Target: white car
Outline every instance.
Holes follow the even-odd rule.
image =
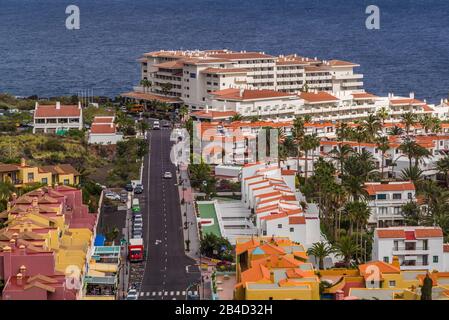
[[[112,192],[107,192],[106,194],[105,192],[105,196],[107,199],[114,200],[118,200],[122,199],[119,197],[121,196],[116,193]]]
[[[126,300],[138,300],[138,296],[137,291],[136,289],[129,289],[128,293],[127,294]]]
[[[170,172],[165,172],[163,178],[167,179],[171,179],[172,177],[172,173]]]

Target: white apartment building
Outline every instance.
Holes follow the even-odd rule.
[[[416,190],[412,181],[405,181],[403,182],[375,183],[365,183],[365,189],[368,194],[368,203],[371,213],[368,222],[369,225],[379,227],[399,226],[404,225],[404,219],[402,215],[402,206],[408,202],[416,200]]]
[[[94,118],[91,128],[89,132],[88,143],[91,144],[110,145],[114,145],[118,142],[123,140],[123,134],[117,132],[116,126],[114,122],[116,117],[112,116],[98,116]]]
[[[160,51],[147,53],[138,60],[141,66],[141,79],[148,79],[152,84],[150,88],[135,87],[135,91],[141,92],[148,91],[153,94],[179,98],[193,110],[205,108],[208,93],[230,88],[266,89],[294,93],[298,92],[305,87],[314,90],[333,92],[354,92],[363,91],[362,75],[354,74],[354,68],[360,66],[353,63],[337,60],[324,61],[291,55],[278,57],[259,52],[235,52],[228,50],[195,50],[193,51]],[[170,83],[172,87],[168,91],[163,89],[165,83]]]
[[[401,270],[427,270],[431,271],[436,270],[442,272],[449,271],[449,265],[447,264],[449,252],[445,252],[443,241],[443,233],[440,227],[431,227],[411,226],[409,227],[401,227],[377,228],[374,233],[374,239],[372,253],[372,260],[377,260],[392,263],[394,255],[398,257]]]
[[[291,170],[282,170],[276,164],[272,165],[268,165],[264,163],[255,163],[257,164],[247,165],[242,168],[241,187],[243,205],[252,211],[255,225],[260,236],[283,236],[288,237],[293,241],[298,242],[309,248],[312,244],[321,240],[320,223],[318,215],[302,209],[295,193],[295,172]]]
[[[36,102],[33,118],[33,133],[53,133],[65,131],[71,129],[75,129],[82,130],[83,126],[83,120],[81,104],[75,105],[61,105],[59,101],[54,105],[40,105]]]
[[[303,104],[301,99],[295,94],[263,89],[259,90],[238,88],[228,88],[210,93],[208,100],[208,105],[212,109],[218,111],[232,111],[246,117],[254,116],[270,120],[281,121],[288,121],[294,119],[301,109]]]

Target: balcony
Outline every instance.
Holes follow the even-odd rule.
[[[429,247],[419,246],[408,248],[404,246],[398,246],[400,247],[393,248],[392,254],[395,255],[425,255],[429,254]]]

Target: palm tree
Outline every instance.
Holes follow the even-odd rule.
[[[344,122],[339,124],[336,130],[337,141],[345,141],[349,136],[350,128],[349,128],[347,123]]]
[[[419,118],[418,120],[420,124],[425,131],[426,135],[433,127],[433,118],[431,114],[425,114],[420,117]]]
[[[301,143],[301,148],[304,152],[305,156],[305,180],[307,180],[308,174],[308,155],[310,151],[314,152],[313,151],[320,146],[320,140],[317,136],[315,133],[311,135],[305,135]],[[312,165],[313,163],[313,153],[312,155]]]
[[[386,107],[381,107],[377,112],[376,114],[379,119],[381,120],[382,126],[382,128],[385,124],[385,120],[388,119],[389,115],[388,110]]]
[[[297,159],[297,171],[298,179],[300,175],[299,164],[299,158],[301,155],[301,147],[305,134],[305,123],[304,118],[298,116],[294,119],[293,123],[292,134],[294,141],[297,147],[297,151],[296,155]]]
[[[243,116],[240,114],[235,114],[231,119],[232,122],[241,121],[243,120]]]
[[[378,149],[381,153],[381,177],[383,180],[384,176],[384,166],[385,154],[390,148],[389,140],[387,136],[381,136],[376,139],[376,144]]]
[[[140,81],[140,85],[144,88],[144,92],[147,92],[147,89],[152,86],[152,82],[147,79],[143,79]]]
[[[11,195],[15,190],[14,186],[12,183],[6,182],[0,182],[0,212],[6,209],[6,205],[11,196]]]
[[[446,187],[449,187],[449,156],[445,156],[445,157],[438,160],[436,164],[436,169],[445,176]]]
[[[352,258],[360,251],[360,247],[356,244],[352,237],[348,236],[342,236],[335,244],[334,246],[339,256],[343,257],[343,260],[345,264],[346,268],[349,268],[351,263]]]
[[[403,217],[406,225],[415,226],[421,225],[421,224],[423,220],[422,214],[420,208],[417,204],[417,203],[413,201],[408,202],[402,206],[401,210],[401,214]]]
[[[407,135],[411,134],[410,133],[410,127],[414,125],[416,122],[416,114],[410,111],[401,115],[402,121],[404,123],[406,130]]]
[[[410,168],[406,168],[401,171],[401,178],[402,180],[406,180],[413,181],[415,184],[420,182],[422,179],[422,170],[421,170],[416,166],[414,166]]]
[[[321,241],[319,242],[313,243],[312,247],[309,248],[307,252],[309,256],[311,255],[315,257],[318,261],[319,270],[323,270],[324,268],[324,259],[334,252],[335,252],[334,248],[329,244],[325,242]]]
[[[379,132],[382,128],[382,125],[378,116],[372,113],[368,115],[368,117],[362,122],[362,126],[364,130],[366,138],[371,141],[373,141],[377,136]]]
[[[139,130],[143,136],[145,133],[149,128],[149,127],[148,123],[142,120],[143,121],[139,121],[137,125]]]
[[[430,151],[420,145],[414,141],[409,138],[408,138],[399,146],[399,150],[408,157],[409,161],[409,169],[413,168],[412,167],[412,159],[415,159],[415,166],[417,166],[420,159],[427,157],[431,155]]]
[[[188,113],[189,110],[187,106],[183,104],[180,108],[179,107],[178,113],[180,117],[181,122],[183,122]]]
[[[353,201],[346,204],[344,210],[347,215],[350,222],[350,235],[354,234],[353,233],[353,229],[354,223],[356,226],[356,230],[361,233],[362,227],[366,226],[368,220],[370,215],[370,210],[366,202],[362,201]]]
[[[403,134],[403,129],[397,126],[392,127],[389,131],[388,134],[394,136],[398,136]]]
[[[337,161],[339,165],[340,172],[340,176],[344,174],[343,170],[343,166],[344,162],[350,155],[354,153],[354,151],[352,147],[348,144],[342,144],[344,145],[339,144],[336,149],[331,150],[329,153],[333,159]]]
[[[173,89],[173,85],[171,83],[167,82],[168,83],[163,83],[160,85],[162,93],[165,96],[167,96],[172,89]]]

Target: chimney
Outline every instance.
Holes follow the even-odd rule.
[[[337,290],[335,295],[335,299],[338,300],[344,300],[344,291],[342,290]]]
[[[22,157],[21,160],[21,164],[19,165],[23,168],[24,167],[26,167],[26,159]]]
[[[244,89],[242,88],[240,88],[239,95],[241,97],[243,97]]]
[[[15,246],[16,242],[16,240],[14,239],[10,239],[9,243],[10,241],[10,246],[11,248]]]
[[[78,105],[78,109],[81,109],[81,102],[79,100]]]
[[[35,109],[37,109],[39,105],[37,101],[35,103]]]
[[[24,276],[26,275],[26,269],[27,269],[25,265],[21,265],[19,269],[19,270],[23,277]]]
[[[21,273],[17,273],[16,277],[17,281],[17,284],[21,286],[22,286],[22,282],[23,276]]]
[[[412,100],[413,99],[415,98],[414,93],[415,92],[410,92],[409,96]]]
[[[274,275],[274,271],[270,271],[270,281],[274,283],[275,282]]]
[[[399,268],[400,268],[399,258],[397,256],[393,256],[393,259],[391,264],[396,267]]]
[[[58,100],[56,103],[56,108],[58,111],[61,107],[60,103]]]
[[[206,113],[210,112],[209,111],[209,107],[207,103],[206,105]]]

